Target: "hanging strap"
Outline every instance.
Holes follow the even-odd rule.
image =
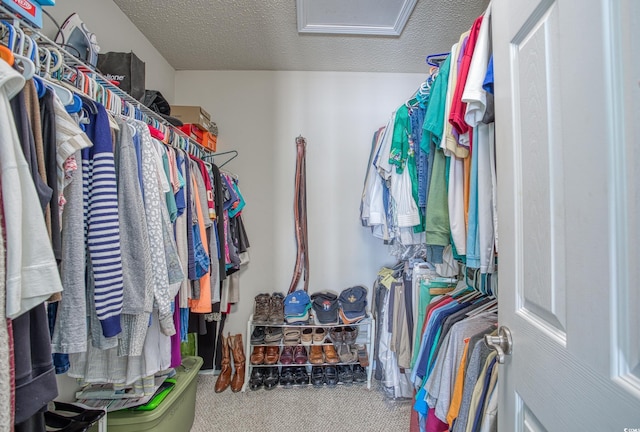
[[[301,276],[303,276],[304,282],[304,290],[308,293],[309,275],[308,240],[306,203],[306,164],[305,160],[306,144],[306,139],[301,136],[296,138],[296,146],[297,152],[296,161],[294,205],[295,232],[297,248],[297,253],[296,262],[292,279],[288,293],[294,292],[297,288]]]

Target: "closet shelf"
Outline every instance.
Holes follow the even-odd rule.
[[[40,41],[43,46],[52,46],[62,54],[64,58],[63,65],[76,69],[76,72],[85,74],[94,80],[97,84],[113,93],[143,115],[143,119],[146,123],[163,130],[165,134],[169,131],[169,139],[165,144],[172,145],[200,158],[216,155],[211,151],[192,139],[182,131],[171,124],[160,115],[146,106],[112,83],[92,66],[77,58],[66,49],[50,39],[33,26],[5,7],[0,4],[0,18],[7,19],[19,24],[22,30],[29,36]],[[84,93],[82,89],[77,89]]]
[[[253,322],[253,313],[249,320],[253,327],[274,327],[301,328],[327,328],[357,326],[368,324],[372,321],[372,317],[368,316],[364,318],[360,321],[356,323],[350,324],[315,324],[317,323],[301,324],[277,323],[278,324],[269,323]]]
[[[290,367],[288,366],[294,367],[298,366],[302,367],[311,366],[323,366],[321,367],[330,366],[355,365],[360,363],[356,361],[354,362],[348,362],[328,363],[326,362],[317,364],[311,363],[296,364],[298,363],[285,364],[277,363],[272,365],[260,364],[251,364],[252,367]]]

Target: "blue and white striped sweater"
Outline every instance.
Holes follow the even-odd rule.
[[[97,114],[91,116],[91,122],[87,127],[87,134],[95,145],[91,148],[84,150],[82,155],[84,208],[85,214],[85,231],[95,287],[94,301],[97,314],[102,326],[103,336],[112,337],[122,332],[120,318],[123,302],[123,280],[121,256],[116,176],[110,129],[106,112],[103,107],[98,107]]]

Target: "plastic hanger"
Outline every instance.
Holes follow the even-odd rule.
[[[13,53],[10,49],[3,45],[0,45],[0,58],[1,58],[7,63],[11,66],[13,66],[15,62],[15,58]]]
[[[440,65],[446,58],[446,57],[451,53],[447,52],[446,53],[432,54],[427,56],[426,59],[426,63],[430,65],[430,66],[439,67]]]

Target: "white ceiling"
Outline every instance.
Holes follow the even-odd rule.
[[[450,47],[484,10],[489,0],[418,0],[401,36],[330,35],[297,33],[296,0],[156,0],[150,1],[128,0],[113,0],[176,70],[289,70],[314,71],[426,72],[425,57],[429,54],[449,51]]]

